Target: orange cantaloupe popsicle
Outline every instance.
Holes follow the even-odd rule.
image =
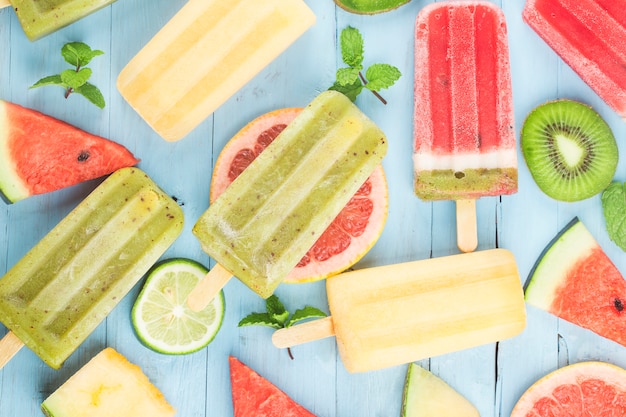
[[[272,337],[274,345],[283,348],[335,335],[339,353],[348,372],[362,372],[386,368],[489,343],[515,336],[526,327],[526,313],[522,286],[514,255],[505,249],[494,249],[351,271],[327,279],[327,294],[331,316],[276,331]]]
[[[284,51],[311,26],[315,23],[315,15],[302,0],[190,0],[137,54],[118,75],[117,86],[120,93],[137,112],[160,136],[169,141],[180,140],[185,136]]]

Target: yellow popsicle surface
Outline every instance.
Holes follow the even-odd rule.
[[[328,300],[339,350],[343,362],[348,372],[363,372],[397,365],[493,342],[514,336],[524,330],[526,318],[522,287],[514,257],[510,252],[502,249],[490,250],[348,272],[328,279],[327,284]]]
[[[302,0],[190,0],[123,69],[118,78],[117,85],[120,92],[129,103],[155,131],[168,141],[179,140],[185,136],[287,48],[315,22],[315,15]]]

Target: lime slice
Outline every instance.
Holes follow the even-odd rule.
[[[146,281],[136,300],[131,313],[133,326],[138,337],[147,347],[159,353],[179,355],[194,352],[203,348],[211,342],[220,329],[224,315],[225,304],[222,290],[205,309],[195,312],[187,307],[186,298],[199,281],[208,272],[207,268],[193,260],[182,258],[174,258],[159,263],[149,271]]]

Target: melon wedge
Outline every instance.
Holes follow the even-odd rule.
[[[166,400],[160,391],[153,385],[139,367],[131,363],[122,355],[111,348],[105,348],[84,366],[43,402],[41,408],[44,414],[49,417],[136,417],[140,416],[151,417],[172,417],[177,413]]]
[[[12,203],[33,195],[46,193],[110,174],[118,169],[135,165],[139,162],[127,148],[107,139],[91,134],[45,114],[8,102],[0,100],[0,194],[7,202]]]
[[[232,398],[234,409],[234,417],[316,417],[299,404],[298,404],[286,394],[274,385],[237,359],[231,355],[229,358],[232,389]]]
[[[547,246],[530,272],[525,289],[525,299],[527,303],[618,343],[626,346],[626,282],[620,272],[584,225],[577,217],[570,221]]]
[[[414,363],[410,363],[408,369],[404,389],[401,417],[480,417],[478,410],[465,398],[441,379],[425,369]]]

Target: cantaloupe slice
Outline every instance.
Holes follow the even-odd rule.
[[[98,354],[44,401],[41,407],[44,414],[49,417],[106,417],[110,416],[123,417],[171,417],[176,413],[172,406],[167,402],[162,394],[149,380],[139,367],[131,363],[122,355],[111,348],[107,348]]]
[[[478,411],[470,402],[441,379],[418,365],[414,363],[410,363],[408,369],[404,390],[401,417],[479,417],[480,415]]]

